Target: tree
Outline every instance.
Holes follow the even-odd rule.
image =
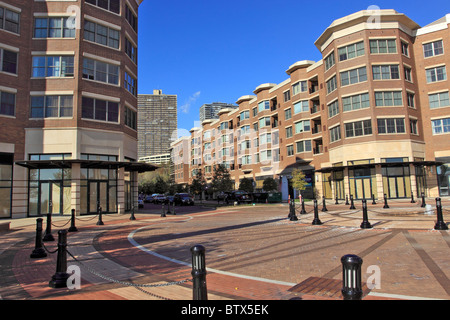
[[[300,192],[306,189],[307,183],[305,179],[305,175],[303,171],[299,169],[294,169],[292,173],[292,177],[293,177],[291,181],[293,187]]]
[[[190,186],[191,191],[195,194],[198,195],[200,195],[200,199],[201,199],[201,195],[205,188],[206,183],[205,182],[201,169],[198,169],[197,173]]]
[[[275,180],[275,179],[271,177],[267,177],[269,178],[264,179],[263,184],[263,190],[267,192],[274,191],[274,190],[278,190],[278,184]]]
[[[248,178],[243,178],[240,183],[239,188],[239,190],[241,190],[245,191],[249,193],[252,193],[253,191],[253,180]]]
[[[231,179],[230,174],[228,170],[224,165],[220,164],[214,167],[214,174],[212,180],[212,188],[214,192],[222,192],[231,191],[232,189],[233,183]]]

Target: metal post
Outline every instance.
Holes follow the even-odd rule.
[[[135,213],[135,207],[133,204],[130,217],[130,220],[136,220],[134,213]]]
[[[318,212],[318,208],[317,201],[318,200],[314,199],[314,220],[312,221],[312,225],[321,225],[322,223],[319,218]]]
[[[193,300],[208,300],[207,293],[206,278],[207,270],[206,272],[205,253],[205,248],[201,245],[196,245],[191,248],[192,258],[192,271],[191,273],[193,277]]]
[[[71,212],[71,225],[69,229],[68,228],[68,232],[77,232],[78,230],[76,226],[75,225],[75,209],[72,209]]]
[[[52,225],[52,215],[51,213],[47,213],[47,218],[45,234],[43,238],[43,240],[44,242],[53,241],[55,240],[51,232],[52,232],[51,223]]]
[[[67,272],[67,256],[66,252],[67,242],[67,230],[59,230],[58,233],[58,243],[57,260],[56,273],[54,274],[49,282],[49,286],[53,288],[63,288],[67,287],[67,279],[71,276]]]
[[[98,220],[96,224],[97,225],[104,225],[103,221],[102,220],[102,209],[99,205],[98,210]]]
[[[36,225],[36,231],[35,248],[31,254],[30,253],[30,258],[40,258],[47,257],[47,253],[45,251],[43,247],[42,238],[42,223],[43,219],[38,217]]]
[[[372,226],[368,220],[367,207],[367,203],[365,199],[362,200],[363,214],[363,221],[360,226],[363,230],[364,229],[372,228]]]
[[[349,205],[348,195],[346,195],[346,198],[345,205]]]
[[[302,196],[301,203],[301,209],[300,214],[305,214],[307,213],[305,209],[305,205],[303,197]]]
[[[290,212],[290,221],[298,221],[298,219],[295,212],[295,201],[294,199],[290,205],[291,209],[290,210],[291,214]]]
[[[376,195],[372,194],[372,204],[375,205],[376,203],[375,196]]]
[[[172,211],[173,215],[176,215],[176,211],[175,210],[176,206],[175,205],[175,201],[173,201],[172,204]]]
[[[335,204],[338,205],[339,204],[338,200],[338,196],[336,196],[335,199]]]
[[[349,207],[350,210],[355,209],[356,209],[354,205],[353,195],[350,195],[350,209]]]
[[[384,194],[384,204],[383,208],[385,209],[389,208],[387,201],[387,196],[388,195]]]
[[[411,196],[411,203],[416,203],[416,201],[414,199],[414,195],[412,191]]]
[[[437,221],[434,228],[436,230],[448,230],[448,226],[447,225],[444,221],[443,219],[442,208],[441,200],[440,198],[436,198],[436,203],[437,217]]]
[[[343,278],[343,286],[341,291],[343,296],[344,300],[361,300],[363,292],[362,293],[361,274],[361,267],[363,260],[359,257],[355,255],[350,254],[344,256],[341,258]]]
[[[425,198],[424,192],[421,193],[422,202],[421,207],[424,207],[422,208],[426,207]]]
[[[165,208],[164,203],[162,203],[162,208],[161,217],[166,217]]]
[[[322,212],[327,212],[328,210],[326,206],[326,203],[324,195],[322,198],[322,202],[323,206],[322,208]]]

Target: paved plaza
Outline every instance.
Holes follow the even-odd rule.
[[[10,220],[10,230],[0,232],[0,259],[1,263],[0,296],[6,300],[52,300],[56,299],[93,300],[192,300],[191,247],[201,243],[206,249],[208,299],[214,300],[341,300],[342,272],[341,256],[354,253],[363,259],[362,280],[365,285],[364,300],[450,299],[450,231],[434,230],[436,219],[434,199],[427,199],[434,211],[426,214],[419,201],[415,203],[398,200],[389,202],[389,209],[383,209],[383,202],[373,204],[368,200],[368,218],[373,228],[361,229],[362,215],[361,203],[355,202],[356,209],[351,209],[342,202],[336,205],[333,200],[326,203],[328,211],[322,212],[322,203],[318,204],[321,225],[311,225],[314,218],[312,202],[305,203],[306,214],[300,214],[298,203],[296,214],[298,221],[290,221],[288,204],[265,204],[213,207],[214,203],[189,207],[176,207],[176,215],[171,214],[161,217],[161,206],[147,204],[135,214],[136,220],[130,220],[130,215],[103,215],[104,225],[96,225],[98,216],[82,216],[76,218],[77,232],[68,233],[67,264],[80,266],[81,287],[75,290],[50,288],[48,284],[56,269],[56,241],[43,243],[48,253],[47,258],[31,259],[30,255],[35,246],[36,218]],[[70,228],[69,216],[53,217],[52,233],[57,240],[57,230]],[[446,223],[450,221],[450,200],[443,200],[443,216]],[[369,282],[377,286],[367,289]]]

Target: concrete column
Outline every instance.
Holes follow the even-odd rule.
[[[71,176],[72,174],[71,189],[71,209],[75,209],[75,215],[80,217],[81,213],[81,165],[78,163],[73,163],[72,166],[72,171]]]
[[[13,169],[12,196],[11,218],[24,218],[28,216],[28,169],[14,164]]]

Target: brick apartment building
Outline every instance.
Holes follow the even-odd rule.
[[[305,60],[293,64],[286,71],[288,78],[280,84],[265,83],[256,87],[253,94],[240,97],[236,102],[239,106],[238,110],[222,109],[219,120],[204,121],[200,127],[192,129],[190,137],[172,143],[176,183],[189,184],[200,169],[208,182],[212,180],[214,165],[221,163],[228,167],[237,190],[241,179],[245,177],[253,179],[256,190],[261,189],[264,178],[272,177],[277,180],[284,200],[297,195],[290,185],[293,169],[298,168],[305,172],[309,186],[305,192],[305,196],[312,196],[315,191],[319,197],[344,199],[346,195],[353,195],[355,199],[383,198],[384,193],[390,198],[419,197],[422,192],[428,197],[449,196],[450,164],[450,117],[449,82],[445,68],[450,64],[450,57],[444,50],[450,50],[449,15],[423,28],[405,15],[392,10],[362,11],[334,21],[320,36],[315,43],[323,58],[317,62]]]
[[[95,213],[99,205],[104,212],[123,212],[131,207],[137,196],[136,171],[151,170],[152,166],[137,163],[137,26],[138,8],[142,0],[82,0],[60,1],[28,0],[0,0],[0,218],[15,218],[39,216],[46,213],[67,214],[74,208],[77,214]]]

